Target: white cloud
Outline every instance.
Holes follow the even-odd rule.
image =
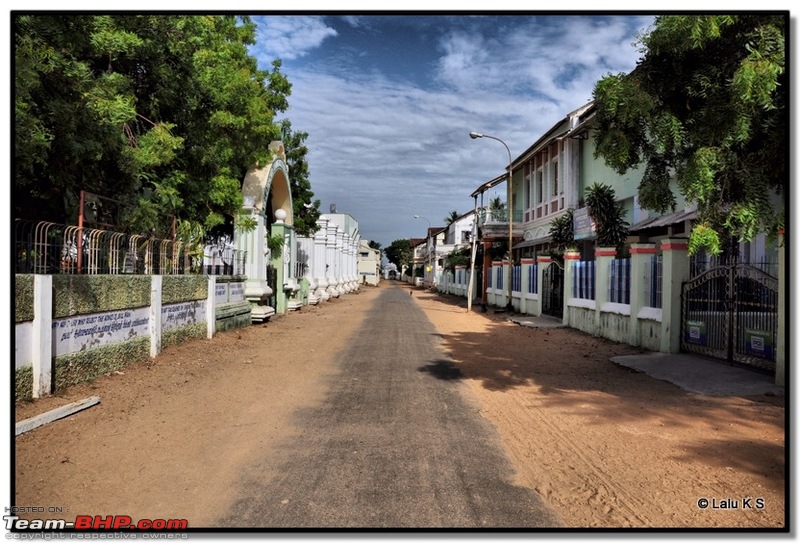
[[[517,26],[502,34],[487,28],[482,33],[455,31],[441,35],[439,58],[436,62],[438,87],[424,88],[388,78],[380,73],[335,69],[333,62],[315,69],[285,66],[284,70],[293,86],[288,115],[294,128],[308,133],[310,180],[324,212],[334,202],[340,212],[350,212],[359,222],[362,235],[386,245],[401,237],[421,237],[428,224],[412,218],[415,213],[427,217],[435,227],[452,209],[464,213],[474,206],[470,194],[477,186],[503,172],[509,158],[501,143],[487,139],[473,141],[467,136],[472,129],[504,139],[515,158],[570,111],[588,102],[595,82],[607,72],[632,70],[638,54],[632,46],[630,19],[614,18],[603,20],[548,19],[545,26]],[[327,26],[318,21],[272,28],[292,32],[300,28],[317,28],[318,44],[325,39]]]
[[[257,31],[258,53],[271,57],[287,60],[295,59],[303,56],[311,50],[320,46],[327,37],[337,36],[336,30],[326,25],[322,17],[274,16],[253,18],[258,22]]]

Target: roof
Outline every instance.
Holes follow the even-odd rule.
[[[547,235],[542,237],[529,240],[525,240],[517,244],[512,246],[512,249],[518,249],[537,245],[552,242],[552,235]]]
[[[478,195],[495,186],[507,180],[507,173],[504,173],[499,176],[491,180],[486,182],[476,189],[471,195],[474,199]]]
[[[629,228],[629,232],[634,232],[648,229],[668,226],[688,220],[692,220],[696,218],[697,214],[696,210],[689,211],[683,210],[660,216],[646,219],[635,224]]]

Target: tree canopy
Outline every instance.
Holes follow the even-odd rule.
[[[269,161],[268,144],[282,135],[274,116],[287,109],[291,86],[280,70],[280,60],[273,61],[272,70],[260,70],[246,48],[254,43],[255,25],[246,17],[186,15],[35,15],[15,15],[13,22],[15,45],[15,213],[17,217],[75,223],[81,189],[123,202],[118,223],[136,231],[166,235],[174,219],[206,232],[230,227],[242,206],[241,183],[249,167]]]
[[[394,240],[389,246],[384,249],[384,253],[388,261],[393,263],[400,269],[404,266],[411,266],[413,261],[413,250],[409,239],[401,239],[399,240]]]
[[[597,110],[596,155],[621,174],[643,164],[644,174],[639,189],[640,206],[661,212],[675,209],[676,200],[669,187],[672,177],[688,202],[697,202],[698,217],[690,238],[690,252],[703,248],[717,254],[729,236],[747,242],[760,232],[772,233],[783,225],[783,205],[776,205],[776,196],[783,196],[788,174],[787,150],[788,138],[788,83],[785,68],[785,38],[789,15],[747,14],[739,15],[658,16],[648,34],[641,38],[642,57],[631,74],[611,74],[598,81],[593,92]]]

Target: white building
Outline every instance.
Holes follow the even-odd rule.
[[[380,280],[381,258],[381,254],[380,250],[369,247],[369,241],[361,240],[359,244],[359,249],[357,261],[358,263],[358,271],[360,283],[377,286]]]

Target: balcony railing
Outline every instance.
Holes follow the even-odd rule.
[[[508,214],[506,209],[498,209],[494,210],[490,209],[483,209],[478,211],[478,222],[479,226],[483,226],[485,224],[508,224]],[[513,222],[517,223],[521,223],[522,221],[523,214],[521,210],[515,210],[513,216]]]

